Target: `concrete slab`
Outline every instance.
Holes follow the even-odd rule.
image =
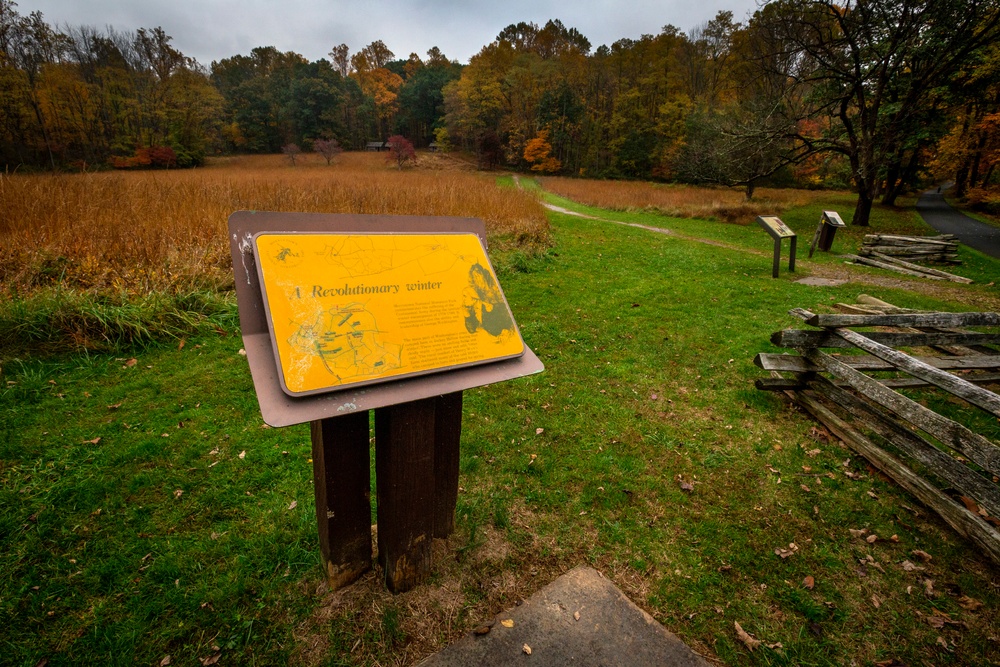
[[[807,277],[796,281],[796,283],[812,286],[837,286],[845,284],[849,281],[841,279],[832,279],[817,277]]]
[[[590,567],[580,566],[559,578],[538,592],[521,605],[498,615],[488,633],[481,635],[471,634],[420,663],[420,667],[465,667],[469,665],[488,667],[534,664],[550,667],[570,666],[581,667],[711,667],[708,663],[631,601],[607,579]]]

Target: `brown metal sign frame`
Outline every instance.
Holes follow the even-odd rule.
[[[253,236],[259,232],[416,233],[476,233],[486,247],[485,227],[482,221],[474,218],[416,216],[392,216],[261,212],[241,211],[229,217],[229,240],[234,269],[242,335],[262,415],[266,423],[277,428],[433,397],[541,372],[545,367],[526,345],[523,356],[499,362],[451,370],[380,384],[336,390],[311,396],[291,397],[281,390],[279,370],[272,343],[252,243]]]

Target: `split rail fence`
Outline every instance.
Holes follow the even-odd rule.
[[[774,333],[771,340],[776,346],[796,349],[798,355],[759,353],[753,361],[772,376],[755,382],[758,389],[783,392],[857,453],[943,518],[948,524],[996,562],[1000,562],[1000,444],[900,393],[898,389],[935,387],[969,404],[953,412],[965,415],[968,410],[982,410],[1000,420],[1000,396],[990,389],[1000,387],[1000,318],[997,313],[956,313],[909,311],[862,295],[860,305],[837,304],[843,314],[815,314],[799,308],[789,312],[816,329],[788,329]],[[898,350],[902,347],[928,349],[931,354],[914,356]],[[877,328],[881,330],[860,332],[855,328]],[[833,354],[823,349],[834,349],[849,354]]]

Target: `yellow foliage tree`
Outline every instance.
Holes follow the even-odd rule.
[[[552,147],[548,140],[548,130],[541,130],[533,139],[529,140],[525,146],[523,157],[528,163],[532,164],[531,170],[543,173],[553,173],[559,171],[562,167],[561,163],[558,159],[551,155]]]

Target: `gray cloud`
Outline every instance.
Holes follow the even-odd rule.
[[[531,21],[540,25],[555,17],[569,27],[575,27],[596,46],[647,33],[656,34],[666,23],[688,30],[712,18],[720,10],[729,9],[741,21],[755,8],[755,0],[669,0],[623,3],[610,0],[579,0],[571,3],[546,0],[471,1],[445,0],[377,0],[348,2],[341,0],[184,0],[162,1],[110,0],[20,0],[17,10],[23,14],[40,10],[50,24],[108,26],[121,30],[160,26],[173,37],[175,47],[204,64],[237,54],[245,54],[257,46],[274,46],[283,51],[296,51],[311,60],[326,57],[332,46],[345,42],[355,51],[380,38],[400,59],[413,52],[423,57],[427,50],[436,45],[450,58],[465,62],[512,22]]]

